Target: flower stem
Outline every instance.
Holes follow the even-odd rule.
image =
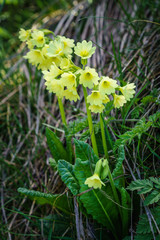
[[[87,102],[87,91],[85,87],[83,87],[84,99],[85,99],[87,114],[89,127],[91,138],[93,149],[96,155],[98,156],[98,150],[96,140],[93,126],[91,112],[88,107],[89,107],[89,104]]]
[[[62,99],[58,97],[58,102],[61,115],[62,121],[65,126],[67,125],[65,114],[63,105],[62,100]]]
[[[102,140],[105,156],[105,158],[108,160],[109,159],[108,154],[107,146],[106,139],[105,135],[104,124],[102,116],[102,114],[100,114],[100,124],[101,130]]]
[[[113,177],[112,179],[112,175],[110,169],[109,167],[109,170],[108,175],[110,182],[113,194],[115,200],[118,205],[119,212],[122,219],[122,212],[120,207],[120,203],[116,188],[114,182]],[[105,157],[108,161],[109,159],[107,147],[106,139],[105,135],[104,124],[102,116],[102,114],[100,114],[100,124],[101,130],[102,140],[105,156]]]

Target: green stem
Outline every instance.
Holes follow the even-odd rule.
[[[106,139],[105,135],[104,124],[102,116],[102,114],[100,114],[100,124],[101,130],[102,140],[105,156],[105,157],[108,161],[109,160],[107,146]]]
[[[112,231],[113,234],[116,240],[118,240],[118,239],[116,235],[116,230],[109,216],[104,207],[102,203],[98,197],[95,191],[93,189],[93,192],[96,198],[100,205],[106,216],[106,217],[108,220],[110,224]]]
[[[109,170],[108,175],[110,182],[111,186],[114,197],[115,200],[118,205],[119,212],[121,217],[121,219],[123,219],[121,206],[117,192],[114,182],[113,177],[112,179],[112,175],[110,169],[109,167]]]
[[[63,105],[62,100],[62,99],[58,97],[58,102],[61,115],[62,121],[65,126],[67,125],[65,114]]]
[[[86,105],[87,114],[89,127],[91,138],[93,149],[96,155],[98,156],[98,150],[96,140],[93,126],[91,112],[89,109],[89,104],[87,102],[87,91],[85,87],[83,87],[84,97]]]
[[[114,182],[113,177],[112,179],[112,175],[110,169],[109,167],[109,169],[108,175],[110,182],[111,186],[115,201],[117,202],[119,211],[120,213],[121,219],[122,217],[122,213],[120,205],[120,203],[116,188]],[[105,157],[108,161],[109,159],[107,147],[106,139],[105,135],[104,124],[102,116],[102,114],[100,114],[100,124],[101,130],[102,140],[105,156]]]

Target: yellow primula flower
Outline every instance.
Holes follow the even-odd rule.
[[[28,49],[32,50],[34,47],[33,42],[32,44],[31,40],[28,40],[26,43],[28,47]]]
[[[119,108],[123,106],[126,102],[126,100],[124,96],[123,95],[119,95],[113,94],[114,100],[114,104],[115,108]]]
[[[98,174],[94,173],[91,177],[87,178],[84,184],[91,188],[92,187],[95,189],[100,188],[101,190],[102,185],[105,185],[101,180]]]
[[[51,69],[50,68],[53,63],[55,63],[57,67],[58,66],[59,66],[61,61],[60,57],[49,57],[47,54],[47,50],[49,47],[50,46],[46,44],[42,49],[42,53],[44,57],[44,60],[39,64],[38,69],[45,70]]]
[[[45,85],[46,85],[48,91],[49,89],[49,92],[51,92],[55,93],[57,97],[62,98],[64,97],[64,89],[63,85],[62,85],[60,80],[59,80],[53,79],[55,80],[46,81]]]
[[[44,59],[44,57],[41,51],[37,49],[37,50],[35,49],[33,49],[29,52],[28,52],[26,56],[23,57],[26,59],[28,59],[29,63],[31,63],[33,65],[37,66],[37,65],[42,63]]]
[[[59,40],[61,39],[57,39],[53,41],[52,40],[49,44],[49,47],[47,51],[47,55],[50,57],[55,57],[64,55],[64,44]]]
[[[134,89],[136,86],[135,87],[134,83],[130,83],[130,84],[125,85],[127,86],[121,87],[119,89],[122,93],[127,101],[128,101],[132,98],[133,98],[134,93],[135,95],[135,90]]]
[[[102,102],[104,104],[108,103],[110,100],[105,94],[105,97]]]
[[[85,70],[83,70],[81,71],[80,80],[79,82],[85,87],[87,87],[91,89],[92,87],[93,89],[93,86],[98,84],[99,77],[97,72],[96,72],[94,68],[86,67]]]
[[[72,73],[63,73],[61,76],[61,81],[64,87],[65,86],[68,88],[72,88],[70,87],[76,86],[76,76]]]
[[[67,38],[63,36],[59,36],[60,41],[63,43],[64,47],[63,53],[67,55],[72,54],[72,50],[73,52],[72,48],[75,46],[74,41],[73,39]]]
[[[105,98],[104,94],[103,96],[99,91],[94,91],[96,90],[92,91],[91,96],[90,94],[87,98],[87,102],[92,105],[101,105],[103,101]]]
[[[66,70],[72,67],[72,65],[70,59],[66,58],[61,58],[60,67],[61,69]]]
[[[42,47],[45,43],[44,33],[42,31],[34,30],[34,32],[30,35],[32,36],[32,40],[31,41],[33,45],[38,47]]]
[[[89,108],[91,111],[91,112],[98,113],[102,113],[104,109],[105,108],[103,104],[99,105],[90,105]]]
[[[83,59],[87,59],[91,57],[95,51],[96,47],[92,47],[92,43],[91,41],[87,42],[86,40],[83,40],[82,43],[78,42],[74,49],[76,55],[81,57]]]
[[[76,102],[79,98],[80,100],[80,98],[75,87],[70,87],[72,88],[69,88],[65,90],[64,89],[64,94],[65,98],[71,101],[75,101]]]
[[[31,32],[31,30],[26,30],[22,28],[21,28],[19,32],[19,39],[22,41],[26,41],[30,38]]]
[[[115,93],[115,88],[119,87],[118,86],[117,81],[112,79],[108,77],[102,77],[102,79],[99,85],[99,91],[103,94],[108,94]]]
[[[51,66],[49,71],[45,70],[42,72],[44,75],[44,79],[50,81],[54,79],[59,76],[59,75],[63,73],[63,71],[62,71],[58,68],[54,62],[53,62]]]

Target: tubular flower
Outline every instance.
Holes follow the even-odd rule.
[[[76,55],[81,57],[83,59],[87,59],[91,57],[95,51],[96,47],[92,47],[92,43],[91,41],[87,42],[86,40],[83,40],[81,44],[79,41],[75,47],[74,46],[75,53]]]
[[[87,178],[84,184],[87,185],[89,186],[87,187],[93,187],[95,189],[100,188],[101,190],[102,185],[105,185],[101,180],[98,174],[94,173],[91,177]]]
[[[44,57],[44,60],[39,64],[38,69],[45,70],[51,69],[50,68],[52,64],[53,63],[54,63],[58,66],[59,66],[61,59],[60,61],[60,57],[49,57],[47,54],[47,50],[49,47],[50,46],[46,44],[42,49],[42,53]]]
[[[68,55],[73,53],[72,52],[73,50],[71,49],[75,46],[74,41],[73,39],[70,39],[63,36],[59,36],[60,41],[63,43],[64,47],[64,52],[63,50],[64,54]]]
[[[91,111],[91,112],[98,113],[102,113],[104,109],[105,108],[103,104],[99,105],[90,105],[89,108]]]
[[[115,88],[119,87],[118,86],[117,82],[116,84],[117,81],[112,79],[108,77],[102,77],[102,79],[99,85],[99,91],[103,94],[108,94],[115,93]]]
[[[64,89],[64,94],[65,98],[71,101],[75,101],[76,103],[77,99],[81,99],[80,98],[75,87],[70,87],[72,88],[69,88],[65,90]]]
[[[98,84],[99,77],[98,74],[95,70],[95,69],[88,67],[86,67],[84,71],[83,69],[81,72],[80,79],[80,85],[81,83],[84,87],[93,88],[93,86]]]
[[[32,50],[34,47],[34,46],[31,41],[32,40],[27,40],[26,45],[27,43],[28,49]]]
[[[64,73],[61,75],[61,79],[62,85],[67,87],[68,88],[72,88],[70,87],[76,86],[76,76],[72,73]]]
[[[87,98],[87,102],[91,104],[89,105],[101,105],[104,99],[105,99],[104,95],[103,95],[98,91],[92,91],[91,96],[90,94]]]
[[[26,59],[28,59],[29,63],[31,63],[33,65],[37,66],[37,65],[42,63],[44,59],[44,57],[41,51],[37,49],[37,50],[35,49],[33,49],[29,52],[28,52],[26,56],[23,57]]]
[[[60,67],[61,69],[66,70],[70,68],[71,66],[72,68],[72,65],[70,59],[66,58],[62,58],[60,63]]]
[[[57,39],[49,43],[49,47],[47,51],[47,55],[50,57],[55,57],[64,55],[64,45],[60,40]]]
[[[27,41],[29,39],[31,32],[31,30],[26,30],[22,28],[21,28],[19,32],[19,39],[22,41]]]
[[[50,81],[54,79],[58,76],[63,73],[56,65],[57,64],[53,63],[52,64],[49,71],[45,70],[42,72],[44,75],[44,79],[48,81]]]
[[[42,47],[45,43],[44,33],[42,31],[38,31],[36,30],[30,35],[32,36],[32,40],[31,41],[33,45],[38,47]]]
[[[127,86],[121,87],[119,89],[122,93],[126,100],[128,101],[132,98],[133,98],[134,93],[135,95],[135,90],[133,89],[137,86],[133,85],[135,84],[133,83],[129,84],[125,85]]]
[[[103,101],[101,102],[104,104],[108,103],[110,100],[105,94],[105,97]]]
[[[60,80],[53,79],[55,80],[47,81],[46,81],[45,85],[46,85],[48,90],[50,91],[48,92],[52,92],[56,94],[58,96],[56,97],[63,98],[64,96],[64,89],[63,85],[62,85]]]
[[[119,108],[123,106],[126,102],[125,97],[122,95],[117,95],[115,94],[113,95],[114,99],[114,104],[115,108]]]

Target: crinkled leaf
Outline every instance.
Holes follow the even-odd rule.
[[[53,131],[52,131],[48,128],[46,128],[46,132],[47,142],[50,149],[52,155],[55,160],[58,161],[59,159],[63,159],[67,160],[68,159],[66,150],[65,149],[63,146],[62,142],[59,139]]]
[[[78,193],[79,187],[78,183],[75,177],[73,170],[73,166],[69,163],[64,160],[59,160],[58,163],[58,171],[60,175],[62,180],[67,186],[73,194],[74,195],[76,195]]]
[[[109,184],[108,185],[102,188],[102,190],[98,189],[99,190],[95,189],[84,193],[80,196],[80,199],[86,209],[88,213],[92,215],[92,217],[105,226],[107,226],[108,229],[113,230],[114,226],[112,227],[110,223],[111,220],[113,224],[117,222],[118,220],[118,214],[117,207],[113,201],[112,191]],[[80,187],[80,191],[81,193],[89,189],[87,185],[84,184],[85,180],[92,175],[91,170],[90,162],[87,160],[85,161],[80,159],[76,159],[76,163],[74,169],[74,173],[79,182]],[[108,220],[107,213],[109,217],[109,219]]]
[[[34,200],[39,204],[43,205],[44,204],[48,204],[52,205],[52,207],[58,208],[60,210],[68,214],[70,213],[68,202],[67,196],[63,194],[64,195],[56,194],[50,194],[44,193],[37,191],[31,190],[24,188],[18,188],[18,192],[28,197],[32,200]]]
[[[76,158],[80,158],[83,161],[89,160],[91,162],[96,163],[98,160],[98,158],[89,144],[85,143],[85,142],[74,139],[75,147]]]

